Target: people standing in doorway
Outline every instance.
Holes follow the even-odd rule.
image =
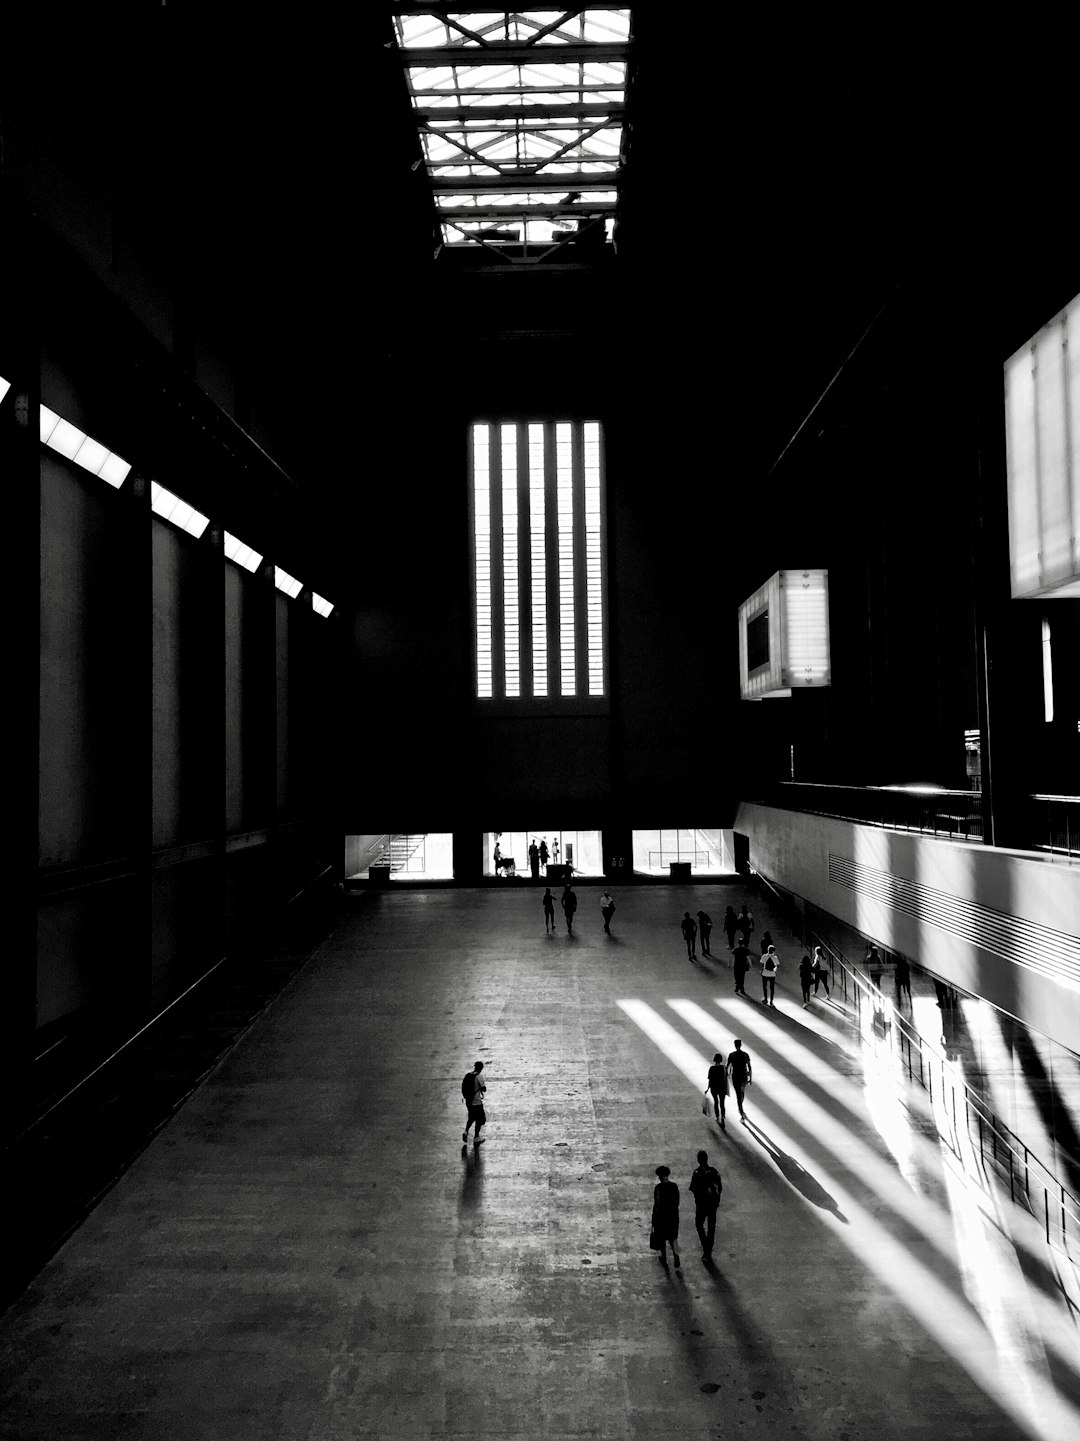
[[[829,967],[820,945],[815,945],[813,954],[814,995],[818,994],[819,985],[824,984],[826,998],[829,998]]]
[[[654,1189],[654,1198],[651,1222],[652,1234],[659,1243],[658,1247],[661,1263],[667,1265],[666,1246],[670,1244],[675,1268],[680,1270],[681,1264],[678,1248],[679,1216],[679,1187],[670,1180],[670,1168],[664,1164],[655,1168],[658,1182]]]
[[[604,929],[607,934],[611,934],[610,927],[611,920],[615,912],[615,903],[609,892],[605,890],[600,899],[600,904],[601,912],[604,924]]]
[[[763,996],[762,1004],[775,1008],[775,986],[779,963],[779,958],[773,945],[770,944],[761,961]]]
[[[744,1102],[746,1088],[752,1083],[752,1067],[749,1055],[742,1048],[742,1040],[737,1038],[734,1042],[734,1049],[727,1058],[727,1070],[736,1098],[740,1117],[745,1120]]]
[[[737,925],[737,918],[735,910],[732,906],[728,905],[726,909],[724,923],[724,929],[727,937],[729,950],[734,950]]]
[[[529,846],[528,851],[531,875],[534,881],[539,880],[540,852],[534,837]]]
[[[725,1115],[725,1104],[729,1089],[727,1072],[723,1057],[720,1053],[716,1053],[707,1075],[707,1087],[712,1099],[715,1118],[722,1129],[726,1130]]]
[[[898,1009],[901,1005],[903,996],[906,992],[909,1005],[911,1004],[910,971],[909,964],[903,955],[897,955],[895,963],[895,977],[896,1000]]]
[[[546,837],[542,838],[538,849],[540,861],[546,872],[549,856],[549,850]]]
[[[744,903],[737,917],[737,930],[744,936],[744,944],[749,945],[755,926],[754,919]]]
[[[810,989],[814,974],[813,964],[809,955],[804,953],[799,966],[799,976],[803,999],[803,1008],[808,1008],[811,994]]]
[[[723,1187],[719,1171],[708,1163],[708,1154],[704,1149],[697,1153],[698,1165],[691,1176],[689,1188],[695,1199],[695,1226],[702,1245],[703,1260],[711,1259],[714,1241],[717,1211]]]
[[[687,910],[680,925],[687,948],[688,959],[692,962],[696,959],[696,945],[697,925]]]
[[[734,992],[738,995],[746,996],[745,985],[745,978],[751,963],[751,955],[741,935],[733,952]]]
[[[557,837],[553,839],[552,848],[552,858],[555,865],[559,864],[560,854],[560,843]]]
[[[482,1144],[484,1139],[480,1134],[481,1127],[486,1123],[486,1114],[484,1106],[484,1097],[486,1090],[486,1084],[481,1075],[484,1068],[484,1062],[479,1060],[474,1063],[473,1070],[464,1076],[461,1087],[462,1095],[468,1109],[468,1118],[462,1136],[462,1143],[467,1145],[469,1128],[474,1128],[474,1145]]]
[[[543,906],[545,921],[545,932],[555,933],[555,904],[553,895],[549,886],[545,891],[543,898]]]
[[[755,1072],[750,1063],[750,1056],[744,1049],[742,1040],[735,1040],[735,1048],[728,1056],[728,1075],[731,1079],[731,1088],[735,1093],[735,1099],[738,1103],[738,1112],[744,1120],[748,1117],[745,1108],[745,1095]]]
[[[704,910],[700,910],[696,913],[702,954],[706,956],[711,956],[709,939],[712,927],[711,917]]]
[[[572,933],[574,916],[577,908],[578,900],[569,882],[567,882],[561,899],[561,903],[564,913],[568,933]]]

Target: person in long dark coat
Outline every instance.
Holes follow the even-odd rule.
[[[658,1182],[654,1189],[654,1199],[651,1223],[652,1232],[659,1242],[659,1254],[661,1262],[666,1265],[666,1246],[670,1245],[676,1270],[682,1267],[677,1244],[679,1229],[679,1188],[670,1178],[670,1168],[665,1165],[656,1167]]]
[[[729,950],[733,950],[735,945],[735,937],[737,926],[737,917],[733,907],[729,905],[726,909],[725,917],[723,925],[728,941]]]

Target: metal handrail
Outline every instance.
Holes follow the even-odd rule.
[[[862,1007],[872,1007],[872,1028],[876,1037],[880,1025],[882,1040],[890,1030],[900,1037],[900,1054],[909,1075],[928,1095],[940,1136],[967,1170],[961,1135],[977,1150],[981,1169],[993,1167],[1002,1179],[1008,1178],[1010,1199],[1042,1222],[1045,1242],[1072,1259],[1080,1243],[1080,1204],[1049,1168],[986,1104],[965,1080],[951,1071],[951,1063],[923,1038],[879,989],[858,973],[845,956],[800,915],[800,926],[828,956],[832,977],[834,965],[839,969],[842,995],[853,1002],[861,1036],[866,1039]],[[795,909],[768,877],[751,867],[751,871],[787,909]],[[963,1126],[961,1130],[956,1098],[963,1094]],[[943,1114],[952,1125],[942,1128]]]

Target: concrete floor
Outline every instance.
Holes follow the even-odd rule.
[[[0,1321],[1,1435],[21,1441],[343,1441],[347,1438],[564,1437],[866,1441],[894,1438],[1067,1441],[1080,1437],[1080,1334],[1073,1269],[1000,1200],[973,1185],[938,1142],[917,1094],[906,1098],[863,1057],[838,1007],[799,1002],[793,938],[759,895],[745,897],[784,955],[775,1011],[733,996],[723,932],[713,931],[717,960],[691,967],[677,925],[684,910],[738,908],[745,890],[732,884],[619,890],[612,938],[602,934],[597,888],[583,888],[574,937],[544,934],[538,889],[374,891],[351,899],[345,921]],[[734,1117],[723,1134],[699,1109],[707,1064],[740,1034],[756,1068],[745,1127]],[[663,1160],[683,1189],[683,1271],[665,1270],[646,1246],[654,1167]],[[701,1146],[725,1177],[714,1270],[703,1266],[684,1189]],[[461,1146],[460,1077],[478,1057],[485,1060],[490,1118],[483,1147]]]

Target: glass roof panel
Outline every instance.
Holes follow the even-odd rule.
[[[625,96],[632,32],[630,7],[600,6],[569,13],[565,10],[472,11],[434,7],[395,16],[395,27],[404,73],[420,134],[422,154],[438,212],[485,210],[491,218],[443,224],[444,244],[476,243],[512,245],[541,238],[556,244],[579,234],[579,223],[592,230],[597,216],[609,217],[598,233],[611,232],[622,152]],[[525,209],[533,215],[527,227],[518,217]],[[581,220],[565,213],[570,204],[577,208]],[[611,188],[594,190],[601,176]]]

